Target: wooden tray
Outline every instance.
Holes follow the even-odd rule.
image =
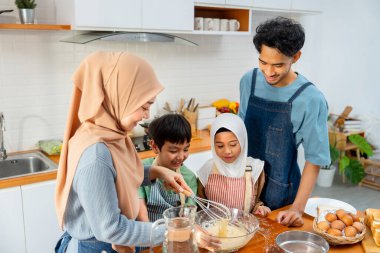
[[[372,236],[372,234],[371,229],[370,229],[367,227],[366,233],[364,238],[361,243],[362,243],[363,248],[366,253],[380,253],[380,247],[376,245]]]

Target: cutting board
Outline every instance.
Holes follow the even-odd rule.
[[[380,247],[376,245],[372,236],[372,233],[370,228],[369,230],[368,226],[366,231],[367,231],[363,240],[362,239],[362,244],[363,248],[366,253],[380,253]]]

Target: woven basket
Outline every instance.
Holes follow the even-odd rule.
[[[351,237],[337,236],[331,235],[325,232],[317,227],[317,218],[315,218],[313,223],[313,227],[314,231],[328,241],[330,245],[337,245],[354,244],[359,242],[362,241],[365,235],[366,231],[366,227],[364,224],[364,229],[361,234],[354,236],[356,237]]]

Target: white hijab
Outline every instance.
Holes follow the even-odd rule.
[[[247,157],[248,149],[248,143],[247,132],[244,123],[242,119],[236,115],[231,113],[223,113],[216,118],[213,123],[211,128],[210,135],[212,152],[213,158],[208,161],[202,166],[198,172],[199,178],[204,187],[206,184],[209,176],[212,172],[213,165],[215,164],[218,170],[219,174],[228,177],[238,178],[243,177],[245,172],[246,166],[252,166],[252,177],[253,183],[255,183],[262,171],[264,166],[264,162],[258,159],[254,159],[250,157]],[[238,140],[241,148],[241,152],[238,158],[232,163],[226,163],[216,154],[214,141],[216,132],[221,128],[225,128],[229,130],[234,133]]]

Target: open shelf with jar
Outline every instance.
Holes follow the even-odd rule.
[[[251,10],[247,8],[214,7],[206,6],[195,6],[194,15],[194,29],[193,34],[225,35],[251,35]]]

